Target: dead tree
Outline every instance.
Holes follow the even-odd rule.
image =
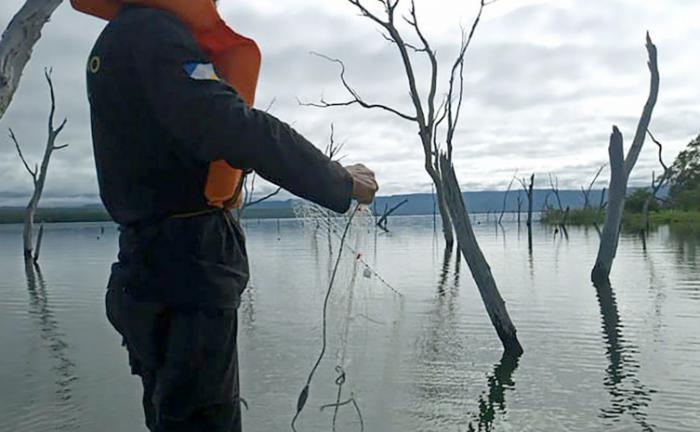
[[[659,200],[658,195],[661,189],[671,180],[672,174],[671,168],[667,166],[663,159],[663,146],[661,142],[657,140],[651,131],[647,130],[648,135],[656,145],[658,149],[658,156],[659,162],[664,171],[661,176],[657,178],[655,172],[652,173],[651,194],[645,201],[643,208],[643,212],[646,230],[648,231],[650,227],[649,208],[652,201]]]
[[[69,146],[67,145],[56,145],[56,141],[66,124],[68,119],[64,119],[58,127],[54,127],[54,120],[56,108],[55,99],[55,94],[50,69],[45,69],[45,77],[49,86],[51,107],[48,122],[48,136],[41,165],[35,165],[33,169],[27,161],[22,151],[18,140],[14,132],[10,128],[10,137],[14,143],[18,155],[25,168],[32,178],[34,191],[25,211],[23,238],[24,256],[26,260],[34,259],[38,260],[38,253],[33,255],[34,248],[33,243],[34,222],[37,209],[44,189],[51,157],[54,151],[60,150]],[[37,251],[41,248],[37,243]]]
[[[533,218],[534,196],[534,192],[535,174],[533,173],[530,178],[529,185],[524,178],[519,180],[528,200],[527,222],[528,236],[528,247],[530,254],[532,254],[533,248],[533,243],[532,226]]]
[[[344,107],[356,105],[366,109],[378,109],[392,114],[417,126],[424,153],[424,167],[434,185],[441,217],[444,237],[447,247],[453,247],[454,241],[453,222],[450,218],[450,212],[446,205],[439,167],[439,154],[434,150],[437,146],[437,130],[442,122],[446,120],[450,123],[459,121],[459,115],[447,115],[450,110],[452,114],[460,112],[464,83],[463,76],[465,56],[480,21],[484,8],[495,0],[480,0],[480,8],[469,32],[463,31],[461,45],[450,76],[448,98],[440,105],[438,98],[439,65],[435,51],[419,25],[415,2],[411,0],[408,15],[403,17],[403,21],[410,26],[419,42],[415,44],[408,42],[405,35],[399,29],[397,25],[401,18],[396,12],[402,0],[377,0],[383,9],[383,14],[374,13],[363,0],[346,0],[359,11],[361,15],[379,26],[385,39],[397,48],[406,75],[409,93],[414,113],[408,113],[385,104],[366,101],[346,79],[346,65],[340,60],[317,54],[317,55],[339,65],[341,83],[350,96],[349,101],[329,102],[322,98],[319,103],[301,104],[323,108],[334,107]],[[430,65],[430,71],[427,77],[418,77],[411,53],[425,55]],[[452,156],[452,144],[456,128],[449,124],[446,138],[448,157]],[[452,98],[457,85],[460,89],[458,100],[453,104]],[[423,82],[430,83],[426,92],[418,85]]]
[[[527,197],[528,201],[527,225],[530,229],[532,225],[533,208],[534,204],[534,190],[535,174],[533,173],[530,178],[529,185],[524,178],[519,180]]]
[[[22,74],[31,57],[33,49],[40,38],[42,29],[53,13],[63,0],[27,0],[23,6],[12,19],[3,33],[0,42],[0,119],[4,115],[19,85]]]
[[[515,328],[506,309],[506,305],[499,292],[490,268],[478,244],[468,215],[463,196],[460,189],[452,163],[444,153],[440,158],[441,170],[444,186],[446,201],[455,225],[455,230],[457,234],[459,247],[468,264],[490,319],[504,347],[505,352],[516,356],[522,354],[523,350],[518,340]]]
[[[556,198],[560,213],[564,211],[564,209],[560,194],[559,183],[558,176],[550,174],[549,175],[549,180],[551,192]]]
[[[607,211],[597,259],[591,275],[593,282],[602,283],[608,279],[617,250],[628,182],[631,173],[637,161],[645,140],[648,128],[658,96],[660,80],[657,59],[657,49],[647,32],[648,67],[651,75],[650,90],[643,112],[639,121],[634,139],[626,157],[624,153],[623,137],[617,126],[613,126],[613,130],[610,140],[609,153],[611,173]]]
[[[385,210],[383,214],[376,223],[376,226],[383,230],[385,232],[389,232],[387,225],[389,216],[390,216],[403,206],[409,202],[408,198],[402,201],[390,209],[388,207],[388,202],[385,208]]]
[[[501,225],[505,213],[507,209],[507,200],[513,185],[516,180],[517,176],[517,171],[516,171],[511,180],[504,196],[502,210],[498,220],[498,224]]]
[[[584,209],[588,209],[591,208],[591,196],[592,190],[596,182],[602,173],[606,166],[607,165],[602,165],[596,173],[593,179],[590,183],[587,189],[582,186],[581,187],[582,194],[584,199]]]

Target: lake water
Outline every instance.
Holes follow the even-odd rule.
[[[474,226],[526,352],[517,362],[501,359],[501,346],[489,322],[466,263],[457,264],[456,255],[446,257],[430,217],[392,218],[390,235],[356,228],[348,243],[361,254],[361,262],[345,251],[329,309],[328,352],[312,383],[309,400],[296,428],[300,431],[333,431],[333,409],[319,410],[322,405],[336,402],[338,364],[347,372],[341,400],[354,396],[366,431],[693,431],[700,429],[700,237],[661,226],[644,243],[638,235],[623,235],[609,287],[594,288],[588,280],[599,242],[594,229],[570,229],[568,240],[539,225],[535,227],[531,254],[525,229],[510,221],[501,229],[486,221]],[[109,266],[116,256],[117,232],[114,227],[89,224],[46,226],[40,271],[27,279],[21,253],[20,226],[0,226],[0,431],[143,431],[139,383],[129,372],[120,340],[104,318],[103,297]],[[292,221],[245,221],[253,280],[240,310],[241,391],[250,408],[243,414],[246,431],[288,431],[301,389],[321,347],[322,303],[338,241],[329,242],[326,231]],[[362,427],[352,403],[339,408],[335,431],[359,431]],[[403,296],[396,295],[364,265],[366,263]]]

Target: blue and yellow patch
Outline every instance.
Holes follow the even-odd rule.
[[[184,69],[187,74],[191,79],[198,80],[203,80],[220,81],[213,64],[209,63],[195,62],[189,62],[184,64]]]

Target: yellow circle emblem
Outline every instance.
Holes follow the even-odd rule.
[[[101,60],[99,56],[93,56],[90,60],[88,64],[88,68],[90,72],[94,74],[98,72],[100,70],[101,64]]]

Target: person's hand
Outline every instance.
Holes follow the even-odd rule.
[[[352,177],[353,179],[353,187],[352,198],[356,200],[361,204],[368,205],[372,203],[379,188],[375,176],[374,172],[369,169],[365,166],[361,164],[354,165],[345,167]]]

